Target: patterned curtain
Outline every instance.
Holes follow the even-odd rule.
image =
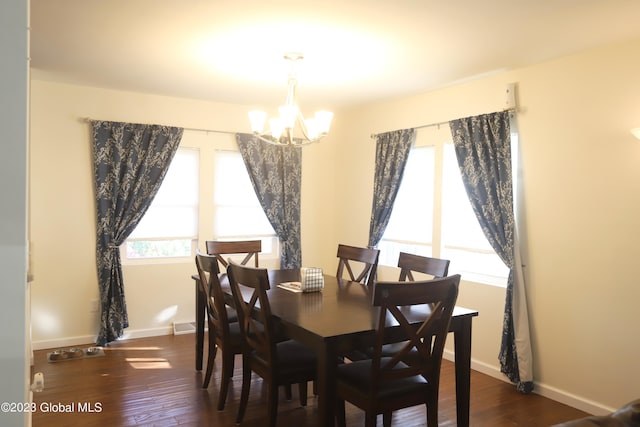
[[[490,244],[510,270],[507,285],[502,341],[499,358],[502,372],[516,385],[518,390],[527,394],[533,390],[532,360],[527,310],[521,262],[519,258],[514,211],[509,112],[505,111],[450,121],[450,125],[459,166],[466,191],[476,216]]]
[[[241,154],[248,171],[254,189],[264,211],[280,240],[282,245],[280,267],[284,269],[293,269],[301,267],[301,231],[300,218],[301,188],[301,165],[302,155],[300,147],[272,145],[259,140],[250,134],[243,134],[237,133],[236,140]]]
[[[374,178],[374,187],[368,246],[374,247],[378,244],[383,235],[390,218],[397,193],[401,183],[404,171],[411,147],[415,140],[415,129],[405,129],[376,135],[376,154]]]
[[[97,268],[101,302],[101,324],[96,344],[102,346],[122,336],[123,331],[128,325],[119,247],[136,227],[150,205],[159,188],[182,137],[183,129],[172,127],[99,121],[92,121],[92,130],[97,220]]]

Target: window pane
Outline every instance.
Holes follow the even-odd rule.
[[[140,223],[130,237],[130,239],[158,238],[177,237],[195,237],[197,230],[197,211],[193,207],[167,206],[155,206],[154,209],[149,209]]]
[[[403,177],[389,222],[382,239],[429,243],[432,239],[433,215],[434,183],[434,147],[421,147],[412,149],[409,156]]]
[[[443,176],[443,197],[442,236],[443,248],[441,252],[441,257],[451,260],[451,271],[495,278],[506,278],[508,274],[508,269],[494,251],[486,238],[474,213],[465,190],[460,173],[453,144],[445,144],[444,151]],[[496,282],[490,278],[489,282]]]
[[[399,252],[408,252],[421,255],[430,256],[432,252],[431,244],[432,240],[434,194],[434,171],[435,151],[434,147],[418,147],[411,150],[389,222],[381,241],[378,246],[381,251],[379,264],[396,266]]]
[[[214,202],[215,206],[214,231],[216,238],[236,238],[241,237],[245,238],[269,236],[274,236],[275,233],[262,208],[256,195],[240,153],[229,151],[216,151],[214,186]]]
[[[443,219],[442,223],[443,229],[443,241],[446,246],[470,247],[488,250],[492,250],[480,226],[470,203],[463,184],[454,150],[453,144],[446,144],[444,151],[443,180]]]
[[[233,236],[237,237],[246,236],[254,236],[275,235],[273,229],[261,207],[249,206],[250,207],[240,206],[217,206],[216,220],[214,226],[214,232],[216,236]]]
[[[141,221],[128,239],[152,239],[172,237],[193,237],[197,235],[198,194],[199,162],[198,151],[194,149],[179,148],[172,160],[170,167],[154,200]]]
[[[126,241],[123,250],[125,259],[165,258],[174,257],[188,257],[192,255],[198,227],[199,179],[199,153],[197,149],[179,148],[174,156],[159,190],[151,205],[138,225]]]
[[[139,241],[126,241],[126,258],[131,259],[151,258],[174,257],[187,257],[192,255],[192,240],[188,239],[175,239],[177,240]]]
[[[380,265],[393,266],[397,266],[400,252],[409,253],[424,256],[432,256],[432,246],[430,245],[413,243],[404,243],[387,240],[381,240],[378,246],[380,251],[379,262]]]
[[[256,196],[240,152],[220,151],[216,152],[215,175],[214,201],[216,205],[239,206],[259,206],[259,202]]]

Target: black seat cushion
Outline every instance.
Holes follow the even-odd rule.
[[[317,359],[316,355],[312,350],[300,343],[294,340],[286,340],[276,344],[276,349],[278,353],[278,372],[282,374],[289,374],[300,371],[308,371],[309,367],[315,367],[317,363]],[[255,361],[261,363],[266,367],[266,361],[258,354],[254,352],[253,355]]]
[[[372,360],[363,360],[338,366],[338,379],[343,385],[363,394],[368,394],[372,387]],[[424,387],[426,394],[429,385],[426,379],[419,375],[390,381],[386,381],[379,387],[378,399],[388,399],[408,393],[412,393]],[[408,366],[399,361],[397,368],[405,368]],[[382,357],[381,361],[383,364],[391,359]]]
[[[225,306],[227,314],[227,318],[228,322],[232,323],[233,322],[238,322],[238,317],[237,313],[235,309],[227,305]]]
[[[232,347],[237,348],[241,346],[243,338],[239,323],[238,322],[234,322],[229,324],[230,339]]]

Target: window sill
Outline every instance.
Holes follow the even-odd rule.
[[[476,273],[466,272],[451,272],[450,270],[449,274],[461,274],[461,280],[465,282],[470,282],[481,285],[496,286],[494,287],[507,288],[507,277],[501,277],[484,275]]]

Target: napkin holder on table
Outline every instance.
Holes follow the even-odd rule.
[[[321,291],[324,287],[324,283],[323,272],[321,268],[311,267],[304,267],[300,269],[301,275],[301,287],[303,292],[314,292]]]

